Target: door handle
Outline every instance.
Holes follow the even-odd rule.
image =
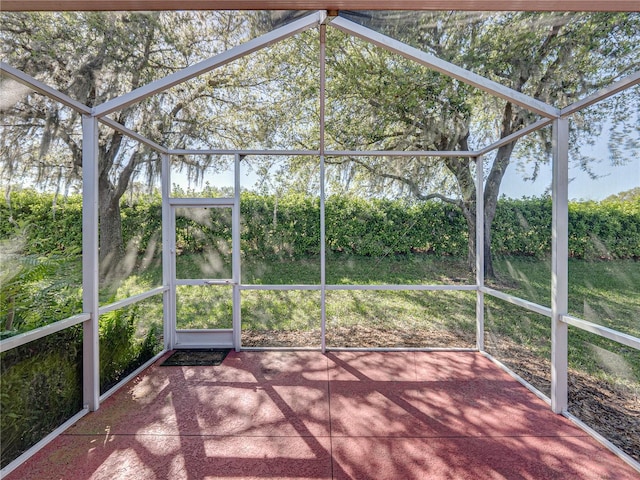
[[[205,280],[204,283],[206,285],[233,285],[234,281],[227,279],[222,279],[220,280]]]

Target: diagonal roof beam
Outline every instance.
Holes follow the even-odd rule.
[[[547,118],[543,118],[519,130],[518,130],[507,136],[502,138],[495,142],[477,151],[475,155],[485,155],[494,150],[517,140],[535,131],[539,130],[552,123],[555,120]]]
[[[543,102],[457,66],[392,38],[369,29],[342,17],[337,17],[331,21],[330,25],[346,33],[350,34],[414,61],[436,71],[476,87],[486,92],[504,99],[545,117],[550,118],[558,117],[560,110]]]
[[[632,87],[640,83],[640,71],[639,71],[625,77],[614,83],[562,109],[560,113],[562,118],[565,118],[592,105],[618,93],[624,90]]]
[[[160,153],[169,153],[169,149],[147,138],[128,128],[116,121],[109,117],[101,117],[99,121],[115,130],[120,132],[129,137],[137,141],[150,147]]]
[[[232,48],[220,54],[176,72],[95,107],[93,111],[95,115],[101,117],[122,109],[155,94],[166,90],[176,85],[230,63],[242,57],[264,48],[320,24],[326,17],[326,12],[318,11],[254,39],[243,44]]]
[[[12,67],[4,62],[0,62],[0,71],[2,75],[12,79],[24,85],[29,87],[35,91],[57,101],[81,114],[90,114],[92,109],[63,93],[58,91],[51,87],[39,81],[25,73]]]

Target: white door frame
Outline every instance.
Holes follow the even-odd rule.
[[[240,297],[239,293],[240,279],[240,250],[239,203],[237,198],[170,198],[169,203],[171,212],[170,219],[171,224],[170,231],[169,247],[171,260],[169,290],[171,308],[168,312],[168,319],[169,327],[168,332],[171,336],[170,341],[172,348],[180,349],[193,348],[232,348],[239,349],[240,331]],[[178,279],[176,269],[176,208],[203,208],[231,208],[232,216],[232,277],[228,279]],[[232,307],[232,329],[177,329],[177,307],[176,294],[178,285],[229,285],[232,289],[233,300]]]

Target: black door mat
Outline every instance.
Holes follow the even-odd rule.
[[[185,349],[183,350],[175,350],[160,366],[219,366],[223,361],[231,349]]]

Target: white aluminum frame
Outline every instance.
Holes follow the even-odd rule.
[[[240,164],[243,157],[237,153],[234,158],[234,193],[232,215],[232,271],[233,289],[232,294],[233,298],[232,311],[232,320],[233,334],[232,343],[235,351],[239,351],[241,347],[241,296],[240,292],[241,274],[241,227],[240,204]]]
[[[12,67],[8,64],[4,62],[0,62],[0,70],[2,74],[18,82],[51,99],[53,99],[81,114],[88,115],[92,113],[91,108],[73,99],[67,95],[54,89],[19,70]]]
[[[87,321],[91,319],[90,315],[86,313],[81,313],[65,319],[19,334],[0,341],[0,353],[3,353],[12,349],[44,337],[58,332]]]
[[[568,308],[568,156],[569,124],[568,119],[558,119],[553,122],[553,167],[552,190],[552,260],[551,271],[552,275],[551,298],[552,315],[551,320],[551,402],[552,410],[556,413],[561,413],[568,409],[568,331],[567,324],[562,322],[561,316],[567,314]]]
[[[83,311],[90,315],[90,319],[83,323],[83,400],[85,407],[92,411],[99,409],[99,334],[98,330],[99,322],[99,307],[98,222],[98,122],[96,117],[83,115],[82,120],[83,141],[82,178],[83,185],[82,194],[83,198],[82,213],[83,222],[82,231]]]
[[[637,350],[640,350],[640,339],[631,335],[612,329],[608,327],[591,322],[569,315],[561,315],[559,320],[567,324],[588,332],[614,341],[621,344],[628,346]]]
[[[485,334],[484,321],[484,293],[483,289],[484,285],[485,275],[484,238],[485,233],[484,218],[484,167],[483,156],[479,155],[475,160],[476,166],[476,249],[476,283],[477,287],[476,310],[476,347],[478,351],[484,351],[484,338]]]
[[[104,306],[100,306],[98,310],[98,314],[100,315],[123,308],[130,305],[140,302],[148,298],[164,293],[168,288],[164,286],[160,286],[155,288],[118,301],[112,303]]]
[[[323,10],[304,17],[226,52],[182,70],[98,106],[92,109],[1,61],[0,69],[4,75],[82,114],[82,131],[83,131],[83,313],[0,342],[0,353],[78,324],[83,324],[83,395],[85,408],[0,472],[3,475],[17,467],[45,444],[90,410],[96,410],[102,400],[116,389],[99,396],[98,315],[163,293],[165,350],[176,347],[170,327],[171,312],[175,312],[175,298],[171,294],[172,279],[175,277],[168,245],[174,233],[172,209],[179,205],[200,204],[213,200],[170,199],[170,155],[235,155],[235,194],[232,200],[234,230],[239,233],[239,202],[240,202],[239,165],[245,155],[291,155],[319,156],[321,165],[321,204],[324,207],[324,163],[327,156],[439,156],[467,157],[476,161],[477,219],[483,218],[483,155],[553,123],[552,301],[548,308],[484,286],[483,222],[477,222],[476,285],[325,285],[324,208],[321,209],[321,282],[317,285],[242,285],[240,282],[240,257],[234,258],[233,299],[234,299],[233,328],[228,331],[230,340],[237,350],[242,348],[240,343],[240,308],[241,290],[321,290],[322,322],[321,350],[325,351],[326,314],[324,306],[327,290],[437,290],[477,291],[477,348],[470,350],[482,352],[539,396],[550,402],[552,410],[576,421],[567,413],[567,341],[569,325],[640,350],[639,338],[568,315],[568,117],[615,94],[640,84],[640,72],[634,73],[561,110],[430,55],[413,47],[337,16],[329,25],[546,117],[475,152],[325,151],[324,114],[325,113],[325,35],[328,15]],[[110,113],[317,25],[320,30],[320,150],[172,150],[146,138],[108,117]],[[98,121],[152,148],[162,154],[163,286],[102,308],[98,306],[97,141],[98,141]],[[552,331],[552,394],[550,400],[484,351],[484,294],[501,299],[550,318]],[[394,351],[393,350],[443,350],[443,349],[354,349]],[[640,471],[640,464],[622,455],[620,456]],[[233,249],[240,252],[239,238],[232,239]],[[213,199],[215,205],[229,200]],[[577,421],[588,432],[590,429]],[[468,349],[444,349],[445,350],[468,350]]]
[[[193,348],[219,347],[240,349],[239,339],[240,313],[240,293],[239,289],[240,275],[240,231],[239,190],[237,188],[233,198],[163,198],[163,205],[166,204],[170,214],[170,232],[163,242],[163,251],[168,250],[170,269],[171,273],[168,277],[168,288],[171,311],[165,313],[165,323],[169,324],[168,332],[172,348],[188,349]],[[177,279],[176,274],[177,251],[176,246],[176,208],[202,208],[230,208],[232,217],[232,278],[226,279]],[[177,322],[177,286],[230,286],[232,290],[232,328],[212,329],[178,329]],[[239,171],[240,155],[235,156],[234,183],[239,184]],[[166,316],[169,312],[168,322]]]
[[[130,105],[198,76],[211,71],[301,32],[316,26],[323,22],[326,17],[326,12],[318,11],[281,27],[266,34],[235,47],[213,57],[186,68],[143,86],[124,95],[113,99],[97,106],[93,110],[94,116],[101,117],[122,109]]]
[[[175,234],[172,228],[173,224],[173,212],[168,200],[170,196],[171,188],[171,177],[170,158],[167,153],[161,153],[161,164],[162,180],[161,184],[162,198],[162,255],[163,277],[163,285],[166,289],[163,296],[163,337],[165,350],[170,350],[174,348],[175,342],[175,337],[172,326],[175,325],[175,313],[174,297],[171,287],[172,279],[176,277],[173,268],[172,255],[170,247],[171,243],[170,239]]]
[[[398,54],[408,59],[425,66],[433,70],[473,86],[493,95],[512,102],[529,110],[548,118],[554,118],[559,115],[560,110],[536,99],[455,65],[397,40],[341,17],[337,17],[331,21],[330,25],[348,34],[355,36],[382,48]]]
[[[319,76],[320,89],[319,96],[319,109],[320,113],[319,124],[320,191],[320,272],[321,296],[320,300],[321,316],[321,333],[320,346],[322,353],[326,352],[326,236],[325,232],[326,228],[326,219],[325,215],[326,197],[325,187],[326,179],[326,154],[325,150],[326,144],[326,140],[325,136],[326,130],[325,120],[326,106],[326,23],[323,22],[319,27],[319,42],[320,46],[319,59],[319,65],[320,69]]]
[[[510,295],[495,289],[483,286],[479,287],[480,292],[502,300],[525,309],[550,318],[552,317],[552,309],[518,297]]]

